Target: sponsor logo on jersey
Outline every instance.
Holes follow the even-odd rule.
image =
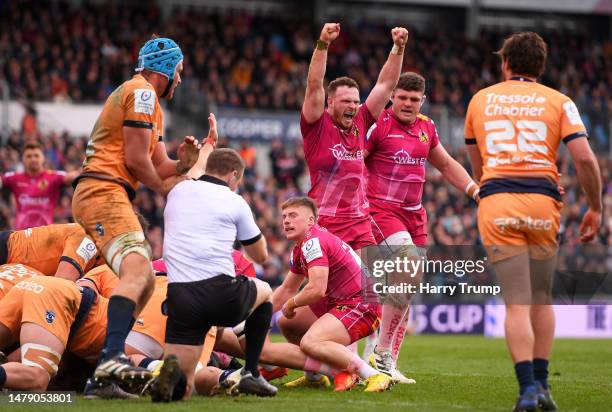
[[[537,158],[530,154],[523,156],[516,154],[506,156],[500,155],[496,157],[489,158],[487,161],[487,167],[493,168],[498,166],[522,164],[526,168],[532,169],[545,168],[549,167],[553,165],[549,160],[545,159]]]
[[[56,317],[56,315],[54,311],[50,310],[46,310],[45,317],[46,322],[50,324],[52,324],[54,321]]]
[[[352,152],[348,151],[342,144],[336,144],[330,149],[334,157],[339,160],[363,160],[363,150],[359,150]]]
[[[103,225],[100,223],[98,223],[95,227],[95,229],[99,236],[104,237],[105,233],[105,231]]]
[[[94,242],[88,238],[85,237],[77,249],[77,254],[82,257],[86,264],[97,254],[97,250]]]
[[[47,197],[33,197],[26,194],[21,194],[18,199],[21,204],[25,206],[46,206],[49,202],[49,198]]]
[[[499,229],[502,233],[507,229],[520,230],[524,229],[533,230],[550,231],[553,227],[553,223],[552,219],[535,219],[530,216],[525,217],[502,217],[496,218],[492,221]]]
[[[302,251],[304,259],[308,264],[315,259],[322,257],[323,253],[321,248],[319,238],[312,238],[305,243],[302,247]]]
[[[421,166],[425,164],[426,159],[422,157],[420,158],[415,158],[411,157],[409,153],[403,149],[395,153],[392,157],[391,157],[396,164],[407,165],[414,165]]]
[[[154,110],[155,99],[152,91],[148,89],[135,89],[134,92],[134,113],[141,113],[151,115],[153,114]]]
[[[535,117],[542,116],[545,110],[544,104],[548,100],[543,96],[541,96],[536,93],[526,94],[509,94],[487,93],[486,97],[485,116],[500,116],[500,115],[516,117]]]

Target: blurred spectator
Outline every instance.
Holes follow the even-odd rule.
[[[103,101],[111,91],[132,74],[139,48],[153,32],[172,37],[180,44],[185,55],[184,85],[171,105],[193,116],[211,104],[224,108],[299,110],[302,104],[308,65],[320,27],[300,10],[290,13],[261,15],[235,10],[221,11],[202,7],[176,8],[164,20],[155,3],[120,2],[72,4],[59,1],[26,1],[8,0],[0,20],[3,30],[0,36],[0,55],[7,56],[0,69],[10,85],[13,98],[35,100]],[[509,32],[484,31],[473,41],[467,40],[465,33],[440,29],[423,32],[412,29],[404,69],[423,73],[428,79],[428,103],[447,105],[451,115],[463,116],[472,94],[499,79],[499,59],[491,53]],[[574,98],[597,146],[607,148],[610,136],[609,121],[612,110],[612,42],[589,31],[590,27],[582,27],[580,31],[541,30],[550,50],[549,69],[542,82]],[[385,60],[391,44],[387,24],[366,20],[355,23],[342,22],[342,35],[329,50],[326,78],[330,79],[342,75],[353,76],[360,83],[362,97],[369,93]]]

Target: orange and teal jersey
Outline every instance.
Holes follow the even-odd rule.
[[[476,144],[483,160],[480,197],[499,192],[522,193],[540,193],[560,199],[557,189],[558,173],[556,165],[557,150],[561,141],[567,143],[576,138],[587,137],[587,133],[575,104],[570,98],[555,90],[525,78],[514,77],[509,80],[493,85],[478,92],[472,99],[468,107],[465,125],[466,144]]]
[[[123,127],[129,127],[146,129],[150,131],[150,143],[147,155],[152,156],[157,142],[162,140],[163,132],[163,113],[154,88],[142,75],[138,74],[117,88],[107,99],[102,112],[97,120],[88,143],[83,168],[84,173],[103,175],[128,183],[135,190],[138,186],[138,180],[128,168],[125,162]]]

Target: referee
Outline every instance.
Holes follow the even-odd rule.
[[[168,268],[168,289],[165,307],[167,315],[165,359],[159,378],[152,388],[153,402],[165,402],[189,396],[193,387],[195,368],[200,356],[205,336],[211,326],[232,327],[245,320],[245,364],[238,387],[239,392],[273,397],[278,389],[271,385],[258,373],[258,362],[272,316],[271,289],[268,284],[260,280],[236,275],[231,254],[234,241],[239,239],[252,261],[261,264],[267,259],[266,241],[255,222],[251,211],[245,200],[235,192],[242,178],[245,166],[238,153],[231,149],[218,149],[211,153],[206,164],[205,174],[197,180],[190,180],[179,183],[168,195],[164,216],[165,227],[163,256]]]

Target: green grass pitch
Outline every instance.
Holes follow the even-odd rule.
[[[512,366],[503,340],[461,336],[417,336],[406,339],[400,360],[402,372],[417,380],[416,385],[397,385],[387,392],[376,394],[362,393],[363,387],[358,387],[351,392],[335,394],[331,389],[285,389],[280,384],[298,376],[298,372],[292,372],[289,377],[274,383],[280,386],[278,396],[274,398],[241,397],[237,398],[223,397],[206,398],[196,397],[187,402],[169,404],[152,404],[149,399],[130,401],[86,401],[79,397],[73,405],[35,406],[2,405],[2,411],[30,410],[35,411],[46,410],[110,412],[157,411],[210,411],[219,412],[244,410],[274,412],[322,411],[328,412],[347,411],[510,411],[514,405],[517,389]],[[612,411],[612,340],[557,340],[554,347],[549,380],[561,411]]]

